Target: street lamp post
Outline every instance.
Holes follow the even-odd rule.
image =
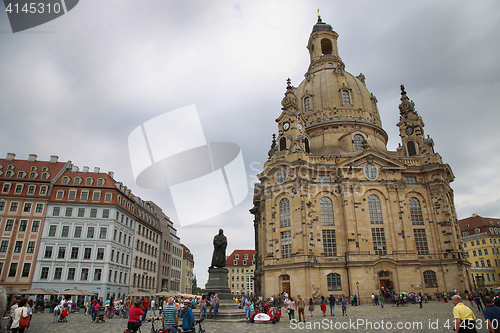
[[[356,299],[357,304],[356,305],[360,304],[359,303],[360,294],[359,293],[359,281],[356,282],[357,290],[357,301]]]

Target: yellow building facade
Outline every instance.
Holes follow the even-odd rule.
[[[474,216],[459,220],[460,229],[462,234],[463,247],[470,264],[469,272],[471,284],[469,288],[474,289],[495,288],[500,286],[500,219],[488,218],[473,214]]]
[[[450,185],[454,177],[451,169],[434,150],[433,139],[424,136],[424,123],[402,85],[398,125],[402,144],[394,151],[387,151],[388,137],[382,126],[375,96],[367,90],[363,73],[355,76],[345,71],[345,65],[339,55],[337,44],[338,34],[320,18],[314,26],[307,45],[310,56],[310,64],[303,81],[296,88],[288,81],[280,115],[277,111],[278,137],[274,136],[268,159],[254,189],[254,220],[256,255],[255,288],[257,295],[267,297],[284,292],[305,297],[333,294],[358,295],[367,301],[371,294],[389,287],[397,291],[421,291],[429,294],[463,288],[468,285],[467,264],[464,254]]]

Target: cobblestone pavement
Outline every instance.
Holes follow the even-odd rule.
[[[447,328],[446,324],[453,325],[452,312],[453,304],[434,301],[424,305],[423,309],[419,308],[418,304],[401,307],[393,307],[389,305],[382,308],[371,305],[364,305],[355,307],[351,306],[347,307],[348,317],[341,317],[340,307],[336,306],[337,316],[333,317],[329,316],[322,317],[317,305],[314,317],[306,316],[306,323],[291,323],[286,320],[288,316],[285,312],[281,321],[275,325],[268,323],[224,322],[208,320],[205,325],[206,332],[242,333],[249,332],[270,332],[277,333],[298,331],[303,332],[421,332],[451,332],[451,327]],[[95,324],[91,323],[90,317],[79,314],[72,314],[67,323],[52,323],[53,314],[34,314],[31,326],[27,332],[40,333],[82,332],[87,333],[121,333],[126,329],[127,319],[108,319],[105,323]],[[480,326],[484,318],[477,308],[473,308]],[[152,325],[144,322],[142,332],[149,333]],[[3,328],[0,332],[5,332],[6,319],[2,321]],[[484,326],[477,332],[488,333]]]

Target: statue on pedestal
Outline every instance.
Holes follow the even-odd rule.
[[[219,234],[215,236],[213,241],[214,247],[214,249],[210,268],[219,267],[225,267],[226,256],[225,253],[227,246],[227,239],[225,235],[224,236],[223,231],[224,230],[220,229]]]

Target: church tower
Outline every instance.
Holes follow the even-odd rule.
[[[451,169],[434,150],[432,139],[424,136],[424,123],[402,85],[399,123],[401,143],[395,152],[387,150],[388,137],[382,126],[375,96],[367,90],[364,74],[355,76],[346,71],[337,46],[338,34],[319,17],[313,28],[307,46],[310,56],[310,62],[303,81],[295,88],[288,79],[281,110],[277,119],[277,138],[274,134],[268,159],[254,189],[254,220],[256,256],[255,286],[257,295],[267,297],[283,292],[310,297],[332,294],[355,295],[368,300],[371,294],[388,290],[425,292],[429,294],[468,287],[467,263],[464,258],[450,184],[455,179]]]

